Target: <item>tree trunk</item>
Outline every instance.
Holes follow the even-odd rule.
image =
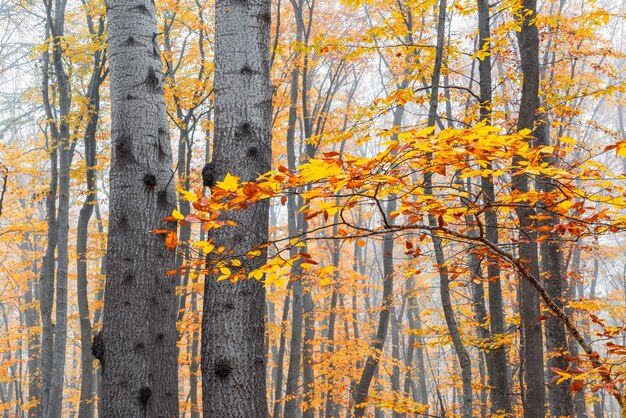
[[[524,417],[533,418],[545,416],[545,401],[543,340],[541,323],[537,319],[540,315],[540,307],[538,295],[529,281],[520,278],[519,290],[521,307],[520,312],[524,343],[522,355],[522,362],[524,373]],[[538,91],[539,87],[539,46],[538,29],[534,22],[536,17],[536,0],[522,0],[522,6],[525,11],[521,29],[518,35],[523,81],[518,123],[518,130],[528,129],[534,131],[535,115],[539,105]],[[535,277],[539,277],[536,224],[533,219],[536,210],[528,206],[520,205],[516,211],[520,225],[520,233],[519,256],[528,272]],[[524,172],[512,176],[512,190],[521,193],[527,193],[529,189],[529,178]],[[516,157],[513,162],[516,166],[522,161],[522,157]]]
[[[283,403],[282,398],[282,394],[284,371],[284,362],[286,347],[286,332],[290,306],[290,294],[288,293],[285,297],[283,308],[283,314],[281,320],[281,327],[279,347],[276,361],[275,386],[274,398],[273,417],[277,417],[281,416]]]
[[[333,278],[331,300],[328,325],[328,331],[327,338],[330,367],[332,368],[333,356],[335,340],[335,331],[339,285],[341,278],[339,272],[340,250],[340,244],[338,240],[332,241],[332,252],[331,252],[333,271]],[[338,405],[334,399],[335,384],[334,375],[331,373],[327,380],[328,387],[326,397],[326,403],[324,412],[324,416],[330,418],[338,415]],[[333,220],[334,225],[332,231],[333,236],[337,236],[339,221],[338,213],[335,213]],[[339,199],[336,199],[336,204],[339,205]]]
[[[202,331],[203,412],[206,417],[267,417],[266,384],[266,371],[264,354],[265,320],[265,290],[261,281],[247,280],[247,272],[264,265],[263,257],[248,258],[245,254],[268,241],[269,201],[265,200],[238,211],[221,214],[235,222],[238,226],[221,228],[212,232],[210,237],[216,248],[224,246],[224,254],[239,259],[244,278],[233,284],[229,280],[217,281],[213,271],[206,276]],[[216,3],[215,90],[215,118],[213,160],[217,179],[223,179],[228,172],[244,181],[253,181],[259,174],[269,171],[271,163],[271,129],[272,89],[270,79],[270,0],[261,0],[251,3],[234,0],[227,0]],[[214,254],[209,254],[209,269],[216,260]]]
[[[353,392],[354,418],[364,417],[367,406],[367,399],[371,382],[378,367],[387,335],[391,310],[393,307],[393,295],[394,273],[393,256],[394,238],[393,233],[387,233],[383,239],[382,251],[383,253],[383,292],[379,320],[376,335],[374,341],[370,344],[371,352],[367,359],[358,384]],[[396,199],[391,196],[386,209],[386,214],[389,214],[396,210]]]
[[[101,58],[102,52],[97,50],[94,54],[93,65],[94,65],[88,92],[90,117],[84,137],[86,173],[87,196],[79,214],[77,229],[77,241],[76,245],[77,261],[77,298],[80,320],[81,346],[81,361],[80,400],[78,414],[79,418],[94,416],[94,375],[93,364],[94,358],[91,351],[92,327],[89,308],[88,287],[87,256],[87,248],[89,224],[97,198],[96,171],[97,160],[96,155],[96,136],[99,119],[100,103],[100,85],[102,81],[103,62]],[[104,29],[104,16],[99,21],[99,29],[97,35],[101,36]]]
[[[546,290],[553,299],[559,308],[564,309],[565,292],[567,284],[563,270],[563,264],[559,234],[550,232],[559,222],[558,216],[549,212],[539,209],[547,219],[539,221],[540,225],[551,229],[547,232],[542,233],[540,248],[542,277],[545,281]],[[569,369],[569,362],[563,357],[568,350],[567,336],[563,322],[556,315],[551,315],[545,320],[546,347],[549,354],[547,361],[549,376],[553,376],[552,368],[563,370]],[[558,417],[563,416],[572,416],[574,412],[573,396],[569,388],[572,379],[566,379],[558,385],[554,379],[550,379],[548,383],[548,396],[550,415]],[[538,123],[535,130],[538,145],[550,146],[549,127],[549,122],[545,113]],[[540,177],[536,188],[543,193],[554,193],[556,186],[551,180],[545,177]],[[550,165],[554,164],[554,158],[547,157],[543,159]]]
[[[426,371],[424,357],[424,342],[421,333],[422,329],[420,315],[420,311],[414,296],[409,296],[409,309],[407,314],[410,328],[416,330],[419,335],[418,339],[413,332],[409,336],[407,344],[407,366],[409,366],[409,370],[405,376],[404,385],[404,392],[407,393],[415,392],[414,401],[421,403],[423,405],[428,405],[428,392],[426,380]],[[414,347],[417,342],[416,356],[418,376],[417,377],[418,388],[414,392],[411,388],[412,384],[411,378],[413,373],[412,362]],[[414,318],[418,318],[416,322]]]
[[[25,305],[30,308],[24,312],[25,321],[25,325],[28,331],[27,351],[28,355],[28,361],[27,365],[28,371],[28,401],[40,399],[40,370],[37,364],[40,358],[41,351],[39,345],[39,340],[37,332],[34,328],[39,326],[40,322],[38,320],[36,311],[31,307],[34,303],[33,292],[34,283],[29,283],[24,298]],[[34,407],[28,410],[28,418],[34,418],[38,416],[38,408]]]
[[[367,406],[366,402],[371,382],[378,367],[387,336],[391,311],[393,307],[394,263],[393,257],[394,253],[394,245],[395,239],[393,233],[388,233],[383,236],[382,248],[383,268],[383,292],[379,319],[376,336],[370,347],[373,354],[370,354],[367,359],[359,381],[353,392],[353,399],[354,415],[356,418],[365,416]],[[384,217],[384,224],[388,227],[393,220],[391,215],[397,208],[397,197],[393,194],[389,196],[385,213],[380,215]],[[394,110],[393,117],[393,126],[397,128],[401,127],[404,116],[405,110],[404,106],[399,106]]]
[[[110,173],[110,206],[103,332],[94,343],[94,349],[103,369],[103,417],[131,417],[178,416],[176,301],[174,279],[166,273],[174,268],[174,252],[167,248],[162,235],[153,234],[152,230],[169,230],[171,235],[176,233],[176,226],[162,221],[176,206],[176,195],[172,181],[172,157],[162,85],[163,77],[157,43],[157,28],[153,2],[141,0],[110,0],[107,11],[112,120],[112,157]]]
[[[286,401],[284,411],[285,416],[299,417],[298,404],[299,381],[301,369],[303,310],[303,287],[299,276],[300,264],[297,259],[290,273],[293,280],[291,287],[292,291],[292,312],[290,348],[285,397]],[[294,68],[291,72],[290,99],[286,145],[287,151],[288,169],[295,173],[297,168],[295,144],[295,135],[297,119],[297,112],[299,77],[299,68]],[[304,221],[303,217],[299,211],[301,204],[296,197],[290,193],[287,202],[288,224],[288,232],[291,237],[301,232]],[[296,19],[296,43],[302,42],[303,30],[301,19]],[[290,251],[290,258],[296,254],[297,249],[292,247]],[[298,9],[297,4],[292,1],[295,14]]]
[[[431,234],[439,274],[440,294],[444,316],[461,369],[463,391],[462,414],[463,418],[470,418],[472,414],[472,380],[471,361],[468,353],[463,344],[454,312],[450,295],[450,283],[443,246],[441,240],[435,233]],[[431,88],[429,104],[428,127],[434,127],[437,119],[439,85],[443,60],[443,54],[447,8],[447,0],[440,0],[438,9],[437,38],[435,61],[431,82]],[[432,173],[426,173],[424,177],[424,189],[426,193],[432,194]],[[437,226],[438,221],[433,214],[428,214],[428,222],[431,227]]]
[[[479,62],[480,88],[480,117],[486,124],[491,124],[492,88],[491,53],[490,9],[488,0],[478,0],[479,50],[489,52]],[[500,345],[493,348],[486,356],[492,357],[486,361],[492,363],[492,369],[490,373],[490,393],[492,404],[492,412],[496,413],[504,411],[507,415],[512,412],[510,395],[511,391],[507,368],[507,354],[505,345]],[[487,266],[489,298],[489,309],[491,337],[497,339],[504,333],[505,327],[503,308],[502,291],[500,265],[497,258],[489,257]],[[490,205],[485,209],[485,234],[487,239],[498,246],[499,240],[497,215]],[[495,194],[493,176],[481,177],[481,184],[487,203],[495,201]],[[491,171],[491,163],[485,168]]]
[[[47,141],[46,145],[50,156],[50,179],[48,192],[46,198],[47,243],[41,269],[40,278],[39,294],[42,327],[41,348],[41,404],[34,409],[43,416],[47,416],[47,412],[52,374],[53,360],[54,326],[52,320],[52,313],[54,298],[55,268],[55,253],[58,241],[57,218],[57,206],[56,202],[58,191],[58,138],[59,134],[57,126],[54,122],[54,114],[52,108],[52,104],[49,93],[50,85],[50,55],[47,49],[43,54],[42,89],[42,96],[48,122],[49,133],[46,137]],[[46,27],[46,39],[50,36],[49,23]]]
[[[95,379],[94,384],[97,397],[96,409],[98,412],[98,417],[103,417],[102,398],[102,369],[101,365],[95,371]],[[97,201],[95,203],[95,213],[98,232],[100,236],[104,237],[104,229],[100,207]],[[94,319],[93,323],[101,328],[102,323],[103,309],[99,308],[94,310]],[[103,278],[106,274],[106,255],[101,258],[100,266],[99,277]],[[95,296],[95,302],[102,302],[104,295],[103,289],[100,289]],[[103,249],[105,247],[104,238],[101,241]],[[92,355],[93,353],[93,343],[92,345]]]
[[[472,281],[473,290],[472,294],[473,300],[474,313],[477,324],[477,335],[484,345],[490,342],[490,335],[487,323],[489,319],[485,305],[484,286],[482,280],[482,269],[478,256],[468,247],[469,257],[470,280]],[[479,371],[481,378],[481,382],[484,382],[485,368],[483,363],[486,363],[487,374],[489,381],[489,385],[492,385],[491,381],[493,374],[493,361],[492,352],[481,347],[481,350],[477,353],[479,358]],[[484,388],[481,387],[481,414],[484,416],[486,406]],[[468,216],[466,222],[470,229],[473,224],[472,217]]]
[[[315,395],[314,388],[315,381],[313,360],[315,331],[315,308],[312,296],[312,288],[308,279],[303,277],[302,282],[305,289],[302,295],[302,300],[304,332],[302,355],[303,371],[303,400],[307,403],[303,410],[303,418],[314,418],[315,408],[310,405],[313,404]],[[312,84],[308,80],[309,60],[309,54],[304,52],[302,70],[302,117],[305,141],[309,141],[313,135],[313,119],[309,107],[308,94]],[[305,2],[309,8],[307,29],[304,34],[304,45],[307,47],[312,24],[314,3]],[[305,151],[307,158],[314,158],[317,147],[310,142],[306,142]],[[297,17],[300,25],[304,27],[303,5],[304,1],[300,0],[299,13]],[[308,222],[303,215],[302,220],[302,230],[305,235],[308,231]],[[305,246],[302,251],[307,252],[309,248]]]
[[[398,309],[395,306],[392,310],[391,319],[391,351],[393,363],[391,377],[391,387],[393,394],[393,398],[397,403],[400,393],[400,350],[399,352],[400,344],[399,329],[403,314],[403,308],[398,313]],[[392,414],[392,418],[401,418],[402,414],[393,409]]]
[[[199,365],[197,359],[198,355],[199,341],[200,336],[198,331],[196,331],[194,326],[194,330],[191,336],[191,349],[190,372],[190,399],[191,409],[190,418],[200,418],[200,406],[198,400],[198,387]],[[196,301],[197,297],[195,292],[192,292],[190,299],[191,299],[191,311],[196,313],[197,307],[197,303]]]
[[[585,296],[582,294],[576,296],[577,282],[582,280],[582,277],[580,273],[581,261],[581,249],[579,245],[574,244],[572,260],[571,277],[568,288],[568,298],[573,301],[577,299],[577,296],[582,299]],[[584,391],[577,391],[574,396],[574,411],[573,415],[577,418],[588,418],[585,396]],[[577,342],[572,338],[568,341],[569,355],[574,358],[579,357],[579,347]],[[569,306],[565,312],[570,316],[573,314],[573,309]]]
[[[47,91],[48,87],[47,76],[44,85],[44,94],[46,113],[53,122],[49,123],[57,147],[58,159],[58,203],[56,217],[56,245],[57,249],[56,270],[56,300],[53,353],[47,352],[48,370],[45,377],[51,380],[46,385],[50,393],[44,393],[44,403],[47,394],[47,402],[43,404],[45,417],[59,418],[62,412],[67,338],[67,326],[68,266],[69,262],[68,247],[70,196],[70,169],[74,147],[70,138],[69,116],[71,105],[69,78],[65,70],[62,42],[64,31],[65,3],[57,0],[54,5],[50,1],[46,6],[47,27],[52,35],[51,47],[52,53],[50,62],[54,73],[57,103],[51,103]],[[50,111],[53,106],[57,108],[54,112]],[[51,292],[52,287],[48,287],[46,291]],[[44,71],[48,71],[48,64]]]

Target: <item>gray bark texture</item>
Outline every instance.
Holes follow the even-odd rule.
[[[267,0],[222,0],[216,2],[215,90],[215,120],[213,158],[215,165],[215,178],[219,181],[228,173],[250,182],[271,168],[271,128],[272,90],[270,78],[270,38],[271,2]],[[266,396],[266,363],[264,354],[265,320],[265,292],[262,282],[244,279],[233,284],[229,280],[217,281],[214,272],[206,276],[202,330],[202,363],[203,409],[205,417],[264,417],[268,415]],[[225,250],[219,257],[209,254],[209,265],[224,259],[240,259],[244,273],[263,265],[263,257],[248,258],[245,254],[268,241],[269,201],[263,201],[241,210],[221,215],[234,221],[238,226],[221,228],[208,235],[217,248],[224,246]]]
[[[156,229],[176,230],[175,225],[162,221],[176,206],[176,196],[172,179],[172,158],[162,85],[161,63],[157,45],[157,27],[153,2],[146,0],[109,0],[107,10],[112,119],[112,158],[110,174],[110,210],[103,331],[101,337],[94,341],[94,351],[103,368],[103,417],[178,417],[176,302],[174,278],[165,273],[174,268],[174,253],[164,245],[164,234],[152,233]]]
[[[541,322],[537,319],[540,315],[539,297],[530,282],[520,277],[520,311],[523,339],[522,363],[524,374],[524,417],[532,418],[545,416],[545,401],[543,341]],[[523,81],[518,123],[518,130],[534,129],[535,115],[539,106],[539,40],[537,26],[533,23],[536,16],[536,0],[523,0],[522,7],[530,13],[524,15],[521,30],[518,35]],[[534,220],[535,210],[528,206],[521,205],[516,211],[520,226],[520,235],[519,256],[526,270],[534,277],[539,277],[539,268],[536,225]],[[523,193],[529,191],[529,180],[525,172],[512,176],[512,190]],[[512,163],[517,164],[521,161],[521,157],[516,157]]]
[[[554,300],[558,307],[564,310],[564,303],[567,281],[563,267],[560,236],[557,232],[541,232],[545,239],[541,241],[540,250],[541,260],[540,267],[546,290]],[[546,349],[549,354],[547,364],[550,376],[554,376],[553,368],[568,370],[569,364],[564,355],[568,350],[566,329],[562,321],[555,315],[551,315],[545,322]],[[570,416],[574,414],[573,392],[569,390],[571,379],[567,379],[558,384],[552,378],[548,383],[548,402],[551,416]],[[538,143],[545,146],[550,145],[549,124],[547,115],[543,115],[538,122],[535,132]],[[554,193],[558,186],[550,179],[542,175],[538,180],[536,186],[538,190],[547,193]],[[559,217],[548,210],[539,209],[547,219],[539,221],[541,225],[551,230],[559,224]],[[556,162],[552,156],[547,156],[544,161],[553,166]]]
[[[49,46],[51,53],[44,52],[43,98],[52,144],[56,148],[51,154],[51,161],[54,165],[51,174],[50,199],[58,199],[56,210],[56,220],[49,210],[54,210],[54,204],[47,203],[48,228],[55,228],[54,233],[48,230],[48,246],[42,270],[42,284],[41,305],[43,330],[42,339],[43,354],[42,359],[42,402],[43,416],[56,418],[61,416],[63,399],[67,338],[68,246],[70,197],[70,170],[74,148],[70,138],[70,128],[68,118],[71,107],[69,77],[66,72],[62,42],[64,32],[65,2],[59,1],[46,3],[46,36],[51,35],[52,40]],[[56,293],[55,320],[53,324],[51,316]],[[54,270],[54,248],[56,244],[56,284]],[[50,82],[50,76],[54,77],[54,84]]]
[[[492,369],[490,375],[490,392],[492,404],[492,412],[504,411],[508,415],[512,410],[510,395],[511,391],[509,378],[507,374],[507,355],[505,346],[498,346],[485,355],[489,357],[487,361],[492,363]],[[503,307],[501,277],[500,264],[496,258],[490,257],[487,266],[489,298],[489,308],[491,335],[494,339],[505,332],[505,323]],[[481,104],[480,113],[481,121],[491,125],[492,87],[491,58],[488,53],[479,63],[480,87],[480,98]],[[491,51],[490,10],[488,0],[478,0],[479,42],[479,49]],[[497,245],[499,241],[498,224],[497,215],[490,205],[485,211],[484,220],[487,239]],[[495,194],[493,176],[481,177],[481,185],[487,201],[495,202]],[[486,168],[491,170],[491,163]]]
[[[91,351],[92,329],[90,314],[88,292],[88,280],[87,249],[89,225],[97,199],[97,180],[96,135],[99,122],[100,100],[100,86],[104,79],[104,63],[102,51],[95,51],[93,59],[93,69],[88,92],[89,106],[91,116],[86,127],[84,138],[86,173],[87,196],[79,213],[77,229],[76,247],[77,265],[76,269],[77,279],[77,297],[80,319],[81,347],[81,382],[80,400],[78,418],[88,418],[94,416],[94,375],[93,364],[94,358]],[[101,16],[98,22],[98,31],[94,32],[92,19],[89,15],[88,20],[92,35],[102,36],[104,29],[104,16]]]

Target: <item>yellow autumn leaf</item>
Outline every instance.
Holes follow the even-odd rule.
[[[248,278],[253,278],[257,280],[262,280],[265,273],[260,269],[257,269],[252,271],[248,274]]]
[[[205,255],[207,255],[212,252],[215,247],[214,246],[212,243],[208,243],[202,247],[202,249]]]
[[[192,203],[197,201],[198,200],[198,196],[194,193],[187,191],[183,189],[178,189],[178,193],[182,195],[183,199],[187,201]]]
[[[229,173],[228,172],[223,181],[217,182],[216,186],[226,191],[233,192],[237,190],[239,186],[239,177],[234,176]]]
[[[172,216],[177,220],[184,220],[185,218],[186,217],[182,214],[176,209],[174,209],[172,213]]]
[[[341,169],[334,163],[329,163],[325,161],[317,160],[311,160],[307,163],[303,164],[299,167],[301,171],[303,178],[309,181],[318,181],[329,178],[333,176],[341,175]]]

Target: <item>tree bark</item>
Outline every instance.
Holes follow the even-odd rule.
[[[480,90],[480,120],[491,125],[492,92],[490,10],[488,0],[478,0],[479,50],[488,52],[479,62]],[[505,345],[498,345],[485,355],[492,358],[486,361],[492,363],[492,369],[490,375],[490,394],[492,402],[491,410],[495,413],[503,411],[507,414],[512,413],[510,381],[507,371],[507,354]],[[487,267],[488,281],[490,328],[492,338],[498,338],[503,335],[505,327],[503,307],[500,264],[497,258],[489,257]],[[497,245],[499,240],[497,213],[488,204],[495,201],[495,194],[493,176],[481,177],[481,184],[487,205],[485,212],[485,234],[487,239]],[[491,163],[485,169],[491,170]]]
[[[27,287],[24,293],[24,298],[25,310],[23,314],[24,318],[24,323],[27,333],[27,355],[28,389],[27,402],[41,399],[41,371],[39,367],[41,352],[38,327],[39,328],[41,324],[36,306],[37,284],[34,279],[27,282]],[[23,251],[37,250],[37,245],[31,241],[28,232],[19,248]],[[39,407],[33,407],[28,410],[28,418],[34,418],[40,416]],[[35,278],[38,273],[37,261],[32,261],[29,267],[30,272]]]
[[[547,219],[539,221],[540,225],[550,229],[548,232],[542,232],[540,247],[542,278],[545,282],[546,290],[560,309],[564,309],[564,301],[566,294],[567,281],[564,275],[561,247],[559,240],[559,234],[551,232],[552,228],[556,227],[559,222],[558,216],[544,209],[539,209]],[[549,354],[547,361],[549,376],[554,376],[553,368],[564,370],[568,369],[570,363],[563,357],[568,351],[567,336],[563,322],[556,316],[550,315],[545,322],[546,348]],[[548,398],[550,415],[558,417],[563,416],[571,416],[575,413],[572,393],[569,389],[572,379],[567,379],[558,384],[551,378],[548,383]],[[535,129],[538,145],[550,145],[549,128],[549,122],[545,113],[539,120]],[[557,186],[548,178],[542,176],[538,179],[537,189],[544,193],[554,193]],[[553,158],[547,157],[543,159],[552,166],[555,162]]]
[[[367,359],[358,383],[354,389],[352,398],[353,398],[354,415],[356,418],[365,416],[367,405],[367,399],[372,379],[377,371],[380,360],[388,333],[391,312],[393,308],[394,264],[393,258],[395,237],[392,231],[384,235],[382,245],[383,273],[383,291],[381,303],[381,307],[375,340],[370,345],[371,353]],[[397,197],[391,193],[388,199],[385,213],[380,213],[383,218],[383,223],[388,227],[393,220],[391,215],[397,208]],[[404,106],[399,106],[394,110],[393,117],[393,126],[397,128],[401,127],[404,116],[405,110]]]
[[[178,416],[176,301],[174,279],[166,273],[174,268],[174,252],[165,247],[163,235],[156,235],[153,230],[169,230],[171,235],[176,233],[175,225],[162,221],[175,208],[176,196],[172,179],[172,157],[162,85],[163,77],[157,43],[157,27],[153,2],[145,0],[108,0],[107,11],[112,120],[112,157],[110,173],[110,206],[103,332],[93,346],[103,369],[103,417],[133,417]]]
[[[579,245],[574,244],[571,266],[571,273],[568,289],[568,298],[573,301],[577,299],[578,295],[581,299],[585,296],[582,293],[577,295],[577,282],[582,281],[581,270],[581,249]],[[584,391],[577,391],[574,396],[574,411],[573,415],[577,418],[588,418],[587,409]],[[574,358],[579,357],[579,347],[577,342],[572,338],[568,341],[569,355]],[[566,312],[571,318],[574,310],[569,306],[566,310]]]
[[[353,392],[354,418],[364,417],[367,405],[367,399],[371,382],[378,367],[387,335],[391,310],[393,307],[393,296],[394,274],[393,255],[394,237],[392,232],[386,234],[383,238],[382,253],[383,251],[383,291],[380,314],[375,339],[370,345],[371,353],[367,359],[358,384]],[[396,200],[392,195],[387,203],[386,214],[389,214],[396,210]]]
[[[52,169],[57,177],[58,187],[58,205],[56,209],[56,236],[53,238],[56,244],[57,255],[56,262],[56,283],[46,282],[46,288],[46,322],[44,322],[46,343],[42,369],[45,369],[43,401],[43,416],[56,418],[61,416],[63,404],[63,396],[67,339],[67,326],[68,266],[69,262],[68,245],[70,198],[70,169],[74,148],[70,135],[69,118],[71,103],[69,80],[65,67],[62,40],[64,33],[65,11],[66,2],[58,1],[54,2],[50,1],[46,5],[47,30],[52,37],[50,45],[51,56],[46,53],[44,71],[52,70],[55,78],[55,103],[50,100],[48,74],[44,75],[44,105],[49,120],[48,124],[56,147],[58,168]],[[52,296],[53,289],[56,294],[55,325],[51,323]],[[53,264],[46,269],[54,269],[54,259],[47,261]]]
[[[391,320],[391,351],[392,356],[391,356],[393,363],[391,377],[391,387],[393,394],[393,398],[397,403],[400,393],[400,366],[399,368],[400,360],[400,344],[399,329],[403,314],[403,309],[398,310],[396,306],[392,309]],[[392,418],[400,418],[404,415],[394,409],[392,412]]]
[[[472,418],[472,381],[471,360],[468,353],[463,344],[454,312],[450,295],[450,282],[441,238],[434,231],[431,235],[439,274],[440,294],[444,316],[461,369],[463,392],[463,397],[461,414],[465,418]],[[438,8],[437,35],[435,62],[431,79],[431,87],[429,104],[428,127],[434,127],[437,119],[437,114],[439,86],[443,61],[443,53],[445,34],[447,7],[447,0],[440,0]],[[426,193],[432,194],[432,173],[426,173],[424,177],[424,189]],[[428,220],[430,227],[435,227],[438,222],[434,215],[428,214]]]
[[[283,403],[282,400],[282,394],[284,371],[284,362],[286,347],[286,332],[290,306],[290,294],[288,293],[285,297],[283,307],[283,314],[281,320],[281,327],[279,347],[276,362],[276,369],[274,387],[274,396],[273,417],[277,417],[281,416]]]
[[[80,320],[81,346],[81,365],[80,396],[78,418],[94,416],[94,375],[93,364],[94,358],[91,351],[92,327],[89,308],[88,287],[87,256],[87,248],[89,224],[97,198],[96,171],[96,134],[99,121],[100,101],[100,86],[103,80],[104,63],[102,57],[102,52],[98,50],[94,53],[92,73],[88,92],[89,106],[89,119],[84,136],[87,195],[84,203],[79,213],[76,248],[77,260],[77,298]],[[93,23],[89,14],[87,18],[92,35],[97,36],[102,36],[104,29],[104,15],[99,20],[99,26],[96,34],[93,30]]]
[[[244,2],[236,0],[225,0],[216,3],[215,90],[215,118],[213,160],[217,179],[222,179],[228,172],[244,181],[253,181],[260,174],[269,171],[271,163],[271,137],[272,91],[270,79],[270,37],[271,3],[267,0]],[[202,330],[203,411],[205,416],[242,418],[267,416],[266,385],[266,372],[264,352],[265,322],[265,290],[261,281],[243,279],[233,284],[228,280],[216,281],[216,275],[212,271],[206,277]],[[221,214],[237,223],[236,227],[224,227],[212,232],[211,237],[216,248],[224,246],[224,255],[241,261],[243,275],[265,263],[262,256],[249,259],[245,254],[268,241],[269,201],[265,200],[240,211]],[[215,254],[209,254],[209,270],[217,260]]]
[[[292,313],[289,361],[285,395],[287,399],[284,410],[285,416],[297,417],[299,413],[298,408],[298,386],[301,370],[303,311],[303,287],[299,276],[300,264],[297,259],[290,273],[293,280],[291,287],[292,291]],[[295,135],[297,118],[299,71],[296,65],[291,72],[290,101],[288,119],[288,125],[286,142],[288,169],[295,173],[297,168],[295,144]],[[296,196],[290,193],[287,200],[288,224],[288,232],[291,237],[301,232],[304,221],[302,214],[298,212],[301,205]],[[296,19],[296,42],[301,44],[303,35],[303,27],[301,19]],[[302,6],[302,2],[298,3],[291,1],[295,15]],[[290,250],[290,258],[296,254],[297,249],[293,246]]]
[[[545,401],[543,341],[541,322],[537,319],[540,314],[539,298],[532,285],[526,280],[520,279],[519,289],[520,295],[520,311],[523,340],[522,362],[524,382],[524,417],[533,418],[545,416]],[[538,29],[534,21],[536,17],[536,0],[522,0],[523,17],[522,26],[518,36],[523,77],[522,94],[519,111],[518,130],[528,129],[533,131],[535,126],[535,118],[539,103],[538,93],[539,87],[539,44]],[[539,277],[536,224],[534,220],[535,210],[528,206],[520,205],[516,211],[520,226],[519,256],[526,270],[534,277]],[[529,190],[529,180],[527,175],[522,172],[512,176],[512,190],[526,194]],[[522,156],[515,157],[513,163],[517,166],[522,160]]]

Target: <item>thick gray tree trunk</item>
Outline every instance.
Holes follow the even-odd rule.
[[[110,211],[103,333],[94,343],[94,348],[103,368],[103,417],[135,417],[178,416],[176,303],[174,279],[165,273],[174,268],[174,252],[165,247],[163,235],[154,234],[151,230],[160,229],[176,230],[175,226],[162,220],[175,209],[176,197],[172,180],[172,158],[162,85],[163,77],[157,43],[157,28],[153,2],[146,0],[109,0],[107,4],[108,35],[112,117],[112,158],[110,174]]]
[[[507,372],[507,355],[505,346],[501,345],[486,353],[488,363],[492,365],[490,376],[490,393],[492,404],[492,412],[504,411],[507,415],[511,413],[510,382]],[[505,325],[503,306],[500,264],[496,258],[489,257],[487,266],[489,298],[490,329],[492,338],[497,338],[504,333]],[[487,54],[479,63],[480,87],[480,117],[486,124],[491,124],[492,88],[491,55]],[[479,51],[491,51],[490,10],[488,0],[478,0]],[[485,209],[485,229],[486,239],[497,245],[499,240],[497,213],[489,206]],[[481,177],[481,185],[487,201],[491,202],[495,201],[495,193],[493,176]],[[491,163],[485,169],[491,169]]]
[[[524,417],[533,418],[545,416],[544,361],[542,327],[538,319],[540,315],[539,297],[531,283],[520,277],[519,291],[520,295],[520,311],[523,340],[522,362],[524,382]],[[525,11],[521,30],[518,35],[523,81],[518,123],[518,130],[528,129],[534,130],[536,112],[539,106],[539,40],[537,27],[534,22],[536,17],[536,0],[522,0],[522,6]],[[535,277],[539,277],[537,238],[534,219],[535,209],[521,204],[516,211],[520,226],[519,256],[528,272]],[[529,180],[525,172],[512,176],[512,190],[522,193],[529,192]],[[519,164],[523,157],[516,157],[512,163]]]
[[[221,181],[228,172],[244,181],[251,181],[271,168],[271,130],[272,90],[270,78],[270,38],[271,2],[267,0],[242,1],[238,0],[223,0],[216,2],[215,91],[215,121],[213,159],[216,179]],[[203,409],[205,417],[265,417],[268,413],[266,398],[266,371],[264,351],[265,325],[264,321],[265,289],[260,281],[244,279],[233,284],[228,280],[216,282],[216,275],[212,273],[206,277],[202,331],[202,355]],[[220,228],[209,236],[217,248],[224,246],[227,257],[239,258],[244,273],[258,267],[264,263],[263,257],[249,259],[245,254],[268,240],[269,201],[262,201],[242,210],[222,215],[236,222],[237,226]],[[210,253],[208,263],[217,261]]]

